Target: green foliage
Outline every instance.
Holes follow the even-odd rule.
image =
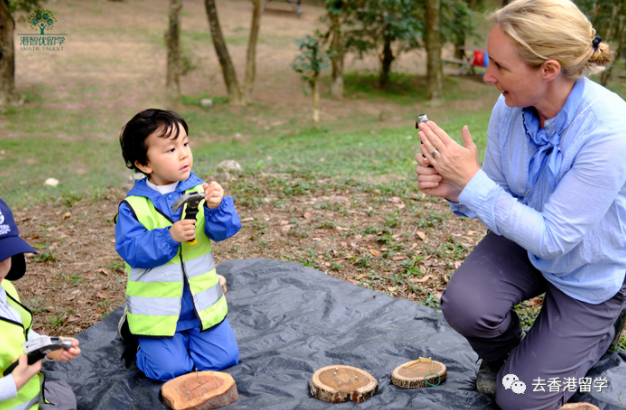
[[[291,68],[297,73],[301,74],[304,81],[308,82],[312,86],[323,69],[329,66],[330,53],[324,49],[321,43],[322,35],[319,30],[316,30],[313,36],[307,35],[296,41],[301,52],[295,58]]]
[[[11,12],[24,12],[28,13],[36,9],[41,7],[41,4],[45,1],[39,0],[9,0],[9,7]]]

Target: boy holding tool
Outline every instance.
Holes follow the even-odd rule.
[[[116,250],[126,263],[128,278],[126,294],[127,312],[121,323],[127,321],[130,332],[138,341],[140,347],[136,355],[138,368],[151,379],[166,381],[194,370],[220,370],[238,363],[239,351],[234,335],[227,318],[227,303],[217,276],[210,241],[221,241],[235,235],[242,225],[231,197],[224,197],[224,190],[217,182],[205,183],[192,172],[193,158],[189,144],[188,125],[179,115],[171,111],[148,109],[134,116],[122,129],[120,142],[127,167],[143,173],[146,177],[136,183],[120,206],[116,227]],[[202,198],[198,201],[196,192],[201,192]]]
[[[24,253],[37,253],[34,249],[19,237],[19,232],[10,209],[4,201],[0,200],[0,371],[3,375],[0,379],[0,410],[17,409],[31,410],[42,409],[58,409],[67,410],[76,409],[75,397],[69,385],[65,382],[54,381],[43,384],[44,376],[40,372],[42,361],[41,358],[30,365],[23,346],[34,345],[40,346],[40,351],[50,351],[49,338],[41,336],[32,330],[33,313],[21,303],[12,281],[18,280],[25,274],[26,268]],[[60,348],[48,353],[47,358],[61,361],[73,360],[80,352],[78,340],[67,337],[65,346],[69,349]],[[13,369],[9,368],[17,360],[19,364]]]

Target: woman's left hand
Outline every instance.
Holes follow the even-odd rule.
[[[78,347],[79,343],[78,339],[71,338],[65,338],[61,337],[62,340],[72,340],[72,347],[67,351],[62,348],[51,352],[47,354],[47,358],[59,361],[69,361],[74,359],[81,353],[81,349]]]
[[[464,188],[471,179],[480,169],[480,165],[478,155],[478,150],[471,137],[468,127],[464,126],[462,132],[462,136],[464,143],[464,147],[455,142],[447,133],[440,128],[432,121],[419,124],[419,129],[418,136],[423,143],[421,150],[423,154],[434,167],[439,174],[444,177]]]

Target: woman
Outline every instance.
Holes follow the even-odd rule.
[[[625,299],[626,243],[626,165],[626,126],[623,121],[626,104],[620,97],[588,79],[582,74],[599,72],[610,59],[610,51],[578,8],[568,0],[517,0],[489,16],[493,26],[486,45],[490,61],[484,77],[502,93],[492,112],[485,159],[482,170],[467,126],[462,129],[463,148],[432,122],[420,124],[421,154],[417,155],[418,188],[427,194],[448,199],[455,214],[480,219],[490,230],[453,276],[441,298],[442,312],[451,326],[463,335],[483,360],[477,378],[477,390],[494,396],[502,409],[555,409],[561,407],[579,387],[583,392],[592,381],[584,376],[607,350],[616,335],[615,325]],[[544,306],[529,333],[525,336],[514,305],[545,292]],[[591,390],[603,389],[604,382],[594,379]],[[516,378],[512,374],[519,379],[514,389],[509,383]]]

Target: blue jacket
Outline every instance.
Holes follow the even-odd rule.
[[[119,213],[116,225],[116,250],[125,262],[134,268],[152,268],[163,265],[174,257],[178,251],[180,244],[173,240],[169,232],[169,228],[159,228],[149,231],[134,217],[132,212],[126,203],[122,203],[119,208]],[[213,241],[222,241],[236,234],[242,226],[237,212],[232,197],[226,196],[219,207],[215,209],[204,207],[205,221],[204,233]],[[192,172],[188,179],[179,183],[175,191],[168,194],[163,195],[149,187],[146,182],[147,178],[137,181],[134,187],[129,191],[128,196],[141,196],[150,199],[156,208],[175,222],[180,220],[182,212],[182,207],[175,213],[169,207],[187,190],[204,182]],[[176,331],[186,330],[201,325],[194,311],[188,283],[185,279],[181,313]]]

